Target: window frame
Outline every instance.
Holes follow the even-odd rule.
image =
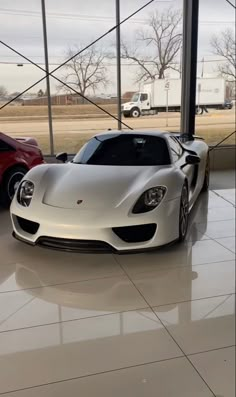
[[[92,163],[90,162],[91,156],[86,160],[85,159],[87,156],[86,150],[93,141],[96,140],[103,144],[112,139],[122,137],[128,137],[132,139],[142,139],[153,138],[156,140],[162,141],[165,146],[166,154],[167,158],[160,165],[157,160],[157,164],[152,164],[152,166],[169,165],[172,163],[172,158],[170,152],[168,143],[164,137],[158,137],[146,134],[139,133],[135,134],[127,134],[120,133],[118,134],[113,134],[99,135],[92,138],[87,142],[73,158],[72,163],[76,164],[91,165],[95,165],[104,166],[102,165],[111,166],[148,166],[151,164],[121,164],[123,163],[117,164],[104,164]],[[98,146],[92,156],[96,154],[97,151],[101,150]]]
[[[168,136],[168,140],[170,151],[170,153],[174,163],[175,163],[180,160],[184,153],[184,149],[183,148],[179,142],[176,138],[172,136]],[[177,152],[173,146],[171,146],[171,142],[179,147],[180,151],[180,153]],[[176,156],[177,158],[173,157]],[[174,155],[173,153],[174,151]]]

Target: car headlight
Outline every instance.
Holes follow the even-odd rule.
[[[34,190],[34,184],[30,181],[24,180],[20,185],[17,192],[17,199],[18,203],[25,207],[29,206],[33,196]]]
[[[139,213],[143,213],[151,211],[157,207],[160,204],[164,197],[167,189],[163,186],[158,186],[149,189],[142,194],[136,203],[133,208],[132,213],[138,214]]]

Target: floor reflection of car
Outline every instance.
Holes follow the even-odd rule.
[[[41,288],[34,288],[27,291],[30,295],[48,302],[65,307],[95,311],[99,312],[104,311],[104,312],[109,311],[110,312],[119,310],[119,306],[124,306],[129,298],[130,288],[130,281],[124,278],[115,278],[109,280],[109,283],[89,282],[90,281],[83,282],[63,284]],[[16,270],[16,284],[22,288],[27,288],[27,287],[31,281],[40,283],[41,282],[45,284],[44,277],[40,270],[40,266],[36,269],[33,265],[17,265]]]
[[[0,199],[1,203],[5,206],[9,206],[10,203],[14,195],[15,191],[19,184],[21,180],[28,171],[35,166],[44,162],[42,154],[39,148],[38,148],[36,140],[33,138],[20,138],[14,139],[0,132]]]
[[[132,304],[132,299],[130,295],[130,282],[126,278],[111,278],[108,283],[103,283],[101,278],[101,284],[98,279],[96,283],[87,281],[83,282],[63,284],[41,288],[33,288],[27,290],[27,294],[40,299],[46,302],[55,304],[64,307],[100,312],[111,312],[120,311],[120,307],[126,307],[127,303]],[[16,284],[22,288],[27,288],[29,280],[38,280],[40,283],[40,279],[43,275],[40,274],[40,268],[36,269],[29,265],[17,265],[16,270]],[[176,283],[182,283],[183,287],[189,289],[189,299],[191,299],[191,289],[192,281],[199,277],[190,265],[189,271],[185,273],[185,277],[180,280],[176,277]],[[169,274],[173,269],[168,268],[158,274],[158,280],[162,279],[162,284],[166,286],[168,284]],[[149,287],[157,289],[152,280]],[[160,297],[162,296],[163,292],[160,287]],[[145,283],[145,276],[143,276],[143,280]],[[172,276],[171,285],[173,282],[173,278]]]

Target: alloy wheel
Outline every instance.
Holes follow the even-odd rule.
[[[180,232],[180,238],[183,240],[187,232],[188,225],[189,209],[188,190],[185,184],[182,191],[180,210],[180,228],[179,226]]]

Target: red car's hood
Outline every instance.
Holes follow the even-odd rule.
[[[38,144],[36,140],[37,139],[35,139],[31,137],[16,137],[18,138],[13,138],[17,141],[21,143],[30,145],[34,146],[38,146]]]

